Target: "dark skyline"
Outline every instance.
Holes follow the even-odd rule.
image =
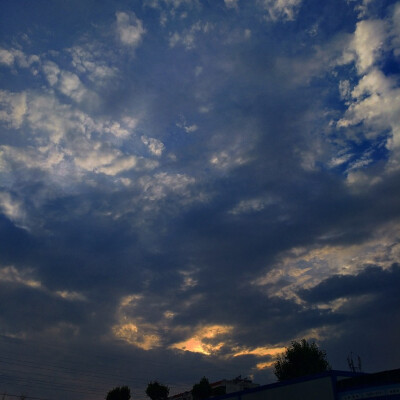
[[[292,340],[307,338],[326,350],[332,368],[348,370],[346,359],[350,351],[360,355],[366,373],[399,367],[400,288],[400,2],[371,0],[185,0],[49,1],[2,0],[0,10],[0,391],[59,400],[100,399],[115,386],[129,385],[134,399],[144,399],[147,382],[157,379],[171,387],[171,394],[188,389],[204,375],[212,381],[248,375],[261,384],[273,382],[272,361]]]

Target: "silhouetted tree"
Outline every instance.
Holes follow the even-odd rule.
[[[128,386],[123,386],[121,387],[117,387],[108,392],[106,399],[107,400],[128,400],[131,398],[130,389]]]
[[[319,349],[315,342],[308,343],[304,338],[300,341],[292,341],[290,346],[286,350],[285,352],[278,356],[274,364],[274,372],[279,381],[296,378],[302,376],[323,372],[331,369],[326,357],[326,351]]]
[[[169,392],[169,387],[160,383],[156,381],[153,381],[148,384],[146,391],[146,395],[152,400],[165,400],[168,398]]]
[[[202,400],[207,399],[211,396],[212,390],[211,386],[207,378],[203,377],[200,381],[200,382],[194,385],[192,389],[192,393],[193,397],[194,400]]]

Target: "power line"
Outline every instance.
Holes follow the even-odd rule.
[[[35,348],[48,348],[59,349],[66,352],[70,355],[75,354],[80,357],[82,357],[82,352],[75,351],[69,347],[64,346],[58,343],[44,343],[40,341],[30,339],[30,343],[25,340],[11,338],[8,336],[0,334],[0,339],[11,342],[15,345],[23,345],[27,346],[30,344],[34,345]],[[113,360],[120,363],[122,355],[109,355],[105,356],[103,352],[101,353],[94,353],[90,354],[90,357],[100,359],[101,361],[108,360]],[[141,365],[146,364],[150,366],[156,366],[170,368],[170,363],[163,362],[157,361],[157,362],[142,358],[140,361]],[[228,368],[220,367],[221,370],[230,371]],[[179,368],[186,369],[186,366],[178,367],[180,366],[175,366],[175,368]],[[119,341],[115,341],[115,345],[120,345]],[[79,364],[81,365],[81,361]]]
[[[38,370],[56,372],[60,372],[69,373],[69,375],[74,375],[74,379],[76,379],[76,375],[77,373],[80,377],[84,376],[93,378],[98,379],[102,379],[104,382],[104,378],[116,378],[124,380],[132,380],[132,378],[124,377],[120,375],[110,373],[102,372],[91,373],[89,372],[83,372],[79,370],[66,367],[62,366],[52,365],[40,366],[33,362],[16,360],[9,357],[4,357],[0,357],[0,368],[1,364],[5,364],[18,367],[21,366],[23,367],[34,368],[36,372]]]
[[[60,349],[66,352],[70,355],[75,354],[82,358],[82,353],[76,353],[69,348],[58,344],[43,344],[42,342],[34,341],[30,341],[34,344],[35,348],[53,348]],[[164,363],[157,361],[145,359],[141,359],[140,362],[141,365],[146,365],[146,364],[150,367],[163,367],[170,368],[170,363]],[[100,355],[92,354],[89,357],[99,359],[102,361],[107,360],[113,360],[120,364],[122,360],[120,355],[116,356],[104,356],[104,354]],[[15,339],[2,335],[0,335],[0,339],[13,342],[12,344],[17,345],[21,344],[26,346],[30,345],[25,341],[21,343],[15,343]],[[105,374],[108,376],[124,377],[120,375],[116,376],[117,375],[107,372],[103,372],[98,370],[97,374]],[[174,366],[175,371],[180,370],[185,370],[186,372],[187,367],[179,365]],[[217,367],[222,371],[229,373],[231,373],[231,370],[222,366]],[[76,364],[76,362],[69,360],[69,364]],[[82,362],[80,361],[78,366],[82,367]],[[196,366],[195,365],[190,368],[195,370]],[[125,378],[130,380],[133,378]],[[211,360],[205,360],[208,362]],[[59,367],[62,368],[67,368],[65,367]]]
[[[43,388],[72,392],[83,394],[93,394],[98,395],[96,394],[104,393],[97,390],[90,389],[86,390],[78,390],[72,389],[62,384],[52,383],[47,381],[30,379],[22,378],[12,378],[12,381],[25,386],[32,385]],[[10,377],[0,377],[0,381],[5,381],[10,384]]]
[[[20,398],[23,397],[24,399],[41,400],[53,400],[51,399],[39,397],[35,397],[23,395],[10,394],[6,392],[5,392],[3,393],[2,394],[2,400],[6,398],[7,397],[16,397]]]
[[[85,365],[80,361],[63,359],[63,364],[48,363],[44,364],[42,358],[40,366],[36,361],[17,358],[8,351],[0,357],[0,363],[7,364],[7,371],[13,374],[6,377],[8,382],[10,378],[17,382],[24,383],[24,386],[31,385],[48,390],[66,391],[83,394],[94,395],[104,395],[104,392],[100,393],[97,386],[102,386],[106,384],[106,380],[110,382],[117,379],[125,383],[143,386],[149,382],[148,377],[128,377],[121,374],[117,374],[97,368],[112,364],[115,362],[122,363],[128,362],[128,360],[121,360],[121,356],[100,355],[93,353],[86,357],[86,364],[88,368],[93,368],[93,363],[96,363],[97,367],[95,372],[81,370]],[[45,343],[35,340],[23,340],[11,338],[0,334],[0,340],[10,345],[18,347],[18,354],[28,354],[32,349],[31,357],[40,356],[41,351],[49,352],[55,348],[58,352],[51,351],[51,356],[56,357],[58,353],[64,357],[66,353],[70,356],[75,354],[82,358],[82,352],[78,353],[70,348],[59,344],[51,343]],[[171,364],[152,360],[141,359],[139,362],[142,366],[147,364],[150,367],[164,367],[171,368]],[[20,378],[19,376],[26,369],[35,371],[30,372],[31,379]],[[50,374],[44,374],[45,371],[52,372],[53,378],[58,378],[58,382],[54,380],[51,384],[48,380],[43,380],[44,375],[47,379]],[[188,368],[183,365],[175,364],[173,368],[177,371]],[[178,382],[173,386],[177,388],[186,386],[186,383]],[[143,395],[143,391],[133,389],[132,392],[137,392],[141,398]],[[228,369],[220,366],[219,371],[232,371]],[[218,368],[214,362],[210,362],[213,366]],[[196,370],[196,363],[191,369]],[[29,352],[22,350],[28,347]],[[75,389],[71,388],[70,384],[74,385]],[[212,360],[203,360],[207,363]],[[12,349],[8,345],[7,350]],[[98,360],[102,361],[99,366]],[[11,371],[9,366],[14,367]],[[198,368],[205,368],[199,365]]]

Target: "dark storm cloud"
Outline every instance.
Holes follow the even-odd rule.
[[[293,337],[297,337],[306,331],[321,326],[334,325],[341,321],[342,316],[333,314],[327,311],[305,309],[294,302],[277,298],[269,298],[249,288],[233,286],[230,292],[222,289],[207,294],[203,300],[191,307],[190,311],[182,311],[174,321],[178,324],[189,326],[194,322],[206,324],[211,323],[229,324],[235,327],[232,339],[234,343],[245,343],[249,347],[257,347],[273,343],[286,342]],[[213,307],[213,303],[219,306]]]
[[[0,239],[3,244],[8,243],[0,247],[1,256],[5,263],[21,262],[26,261],[26,255],[30,253],[37,244],[37,241],[24,229],[16,227],[9,219],[2,215],[0,217]]]
[[[62,322],[68,323],[76,325],[82,323],[85,312],[81,304],[53,296],[36,288],[27,287],[21,286],[7,282],[2,282],[0,304],[1,302],[0,316],[2,323],[2,329],[6,331],[23,332],[28,330],[37,331],[45,330]]]
[[[342,275],[330,277],[311,289],[299,291],[299,295],[308,302],[321,304],[333,301],[337,299],[347,299],[336,312],[340,317],[336,324],[335,329],[340,335],[336,338],[322,341],[327,350],[329,358],[335,365],[346,368],[346,358],[352,351],[361,356],[364,371],[375,371],[386,368],[383,359],[390,360],[395,360],[399,355],[395,332],[400,328],[400,321],[398,315],[399,299],[398,292],[400,268],[398,264],[393,264],[390,268],[385,270],[376,266],[368,266],[362,271],[355,275]]]
[[[364,291],[359,291],[356,283],[345,293],[341,289],[337,289],[337,295],[342,294],[350,300],[338,310],[344,316],[341,323],[337,324],[335,328],[339,335],[323,342],[332,363],[343,369],[347,367],[346,358],[351,351],[361,356],[363,370],[367,372],[388,369],[388,363],[394,367],[397,365],[400,354],[397,342],[397,333],[400,328],[400,321],[398,311],[400,305],[398,293],[398,265],[394,265],[391,270],[386,272],[371,271],[360,278]],[[376,286],[382,288],[379,292],[375,287],[373,281],[373,275],[377,275]],[[353,292],[360,292],[359,297],[353,296]],[[388,282],[388,276],[394,280]]]
[[[293,339],[305,336],[319,339],[334,356],[332,366],[340,367],[357,335],[364,331],[360,349],[379,342],[366,364],[394,365],[395,357],[384,353],[384,341],[392,344],[399,324],[396,316],[398,276],[399,171],[387,164],[396,157],[396,149],[388,146],[396,125],[377,127],[366,118],[354,125],[336,128],[348,107],[362,104],[349,95],[368,74],[360,75],[356,65],[361,54],[379,68],[378,52],[369,54],[367,47],[350,48],[361,16],[353,3],[304,0],[294,10],[290,21],[277,3],[238,2],[238,8],[227,8],[222,0],[216,3],[152,1],[142,5],[86,2],[45,6],[43,16],[29,4],[18,18],[12,2],[3,3],[17,23],[4,25],[8,32],[0,54],[2,76],[10,77],[0,93],[5,112],[0,115],[3,130],[0,165],[2,174],[0,236],[0,267],[2,335],[23,337],[17,346],[36,340],[25,353],[34,360],[47,353],[39,346],[52,342],[62,346],[52,362],[72,352],[70,361],[78,365],[86,356],[95,372],[119,373],[123,380],[106,379],[100,390],[128,383],[134,386],[139,399],[148,380],[159,379],[182,390],[204,375],[214,379],[252,374],[262,383],[272,378],[270,370],[258,371],[255,364],[272,360],[270,354],[231,356],[236,350],[284,346]],[[208,355],[178,350],[173,346],[192,338],[217,349]],[[392,19],[385,2],[385,13],[372,5],[365,17]],[[21,53],[36,54],[40,60],[22,68]],[[340,275],[342,258],[353,257],[348,276]],[[344,297],[352,300],[336,308],[326,303]],[[215,326],[229,327],[214,336],[206,330]],[[95,364],[98,353],[109,356],[109,362]],[[376,266],[366,266],[363,251],[373,260]],[[382,82],[380,98],[390,95]],[[377,119],[395,120],[394,113]],[[25,39],[19,35],[28,26]]]
[[[342,275],[330,277],[311,289],[299,291],[299,295],[308,302],[328,302],[338,298],[344,297],[348,298],[362,295],[377,294],[384,294],[384,296],[392,297],[395,293],[398,287],[400,280],[400,265],[394,264],[388,271],[376,266],[369,266],[356,275]]]

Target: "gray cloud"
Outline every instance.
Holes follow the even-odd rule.
[[[47,6],[42,16],[30,8],[30,21],[19,15],[14,27],[4,21],[9,32],[1,53],[3,84],[0,94],[2,136],[0,146],[0,240],[7,245],[0,246],[1,330],[0,348],[25,349],[19,363],[44,359],[64,390],[71,377],[52,366],[71,364],[81,376],[75,387],[83,392],[93,380],[84,374],[82,364],[97,377],[95,399],[115,385],[130,384],[139,400],[148,381],[159,378],[177,391],[187,388],[204,375],[212,379],[252,374],[261,384],[274,379],[270,366],[276,351],[298,337],[314,338],[328,350],[333,368],[346,368],[345,359],[350,350],[366,353],[365,369],[396,367],[396,357],[385,350],[385,342],[393,345],[398,322],[396,315],[399,254],[399,172],[396,166],[398,126],[393,99],[396,95],[398,70],[389,66],[396,50],[395,9],[387,1],[380,12],[371,5],[367,14],[377,23],[364,22],[352,3],[302,1],[298,2],[226,2],[216,6],[184,1],[149,1],[142,7],[130,7],[126,2],[76,5],[80,15],[69,5]],[[370,27],[386,27],[380,36],[385,45],[370,53],[361,40]],[[54,390],[37,388],[31,395],[54,398]],[[16,371],[10,377],[10,392],[19,390]],[[67,26],[52,23],[64,13]],[[78,398],[80,393],[59,394],[58,398]],[[50,356],[45,344],[53,344],[57,350]],[[367,110],[377,100],[372,118]],[[31,42],[19,34],[26,29]],[[15,16],[15,6],[5,6]]]
[[[363,271],[356,275],[340,275],[329,278],[311,289],[301,291],[300,296],[304,299],[310,302],[328,302],[343,297],[349,298],[364,295],[373,295],[379,293],[385,293],[385,296],[390,296],[394,293],[399,281],[399,265],[395,264],[388,270],[384,270],[376,266],[368,266]]]

